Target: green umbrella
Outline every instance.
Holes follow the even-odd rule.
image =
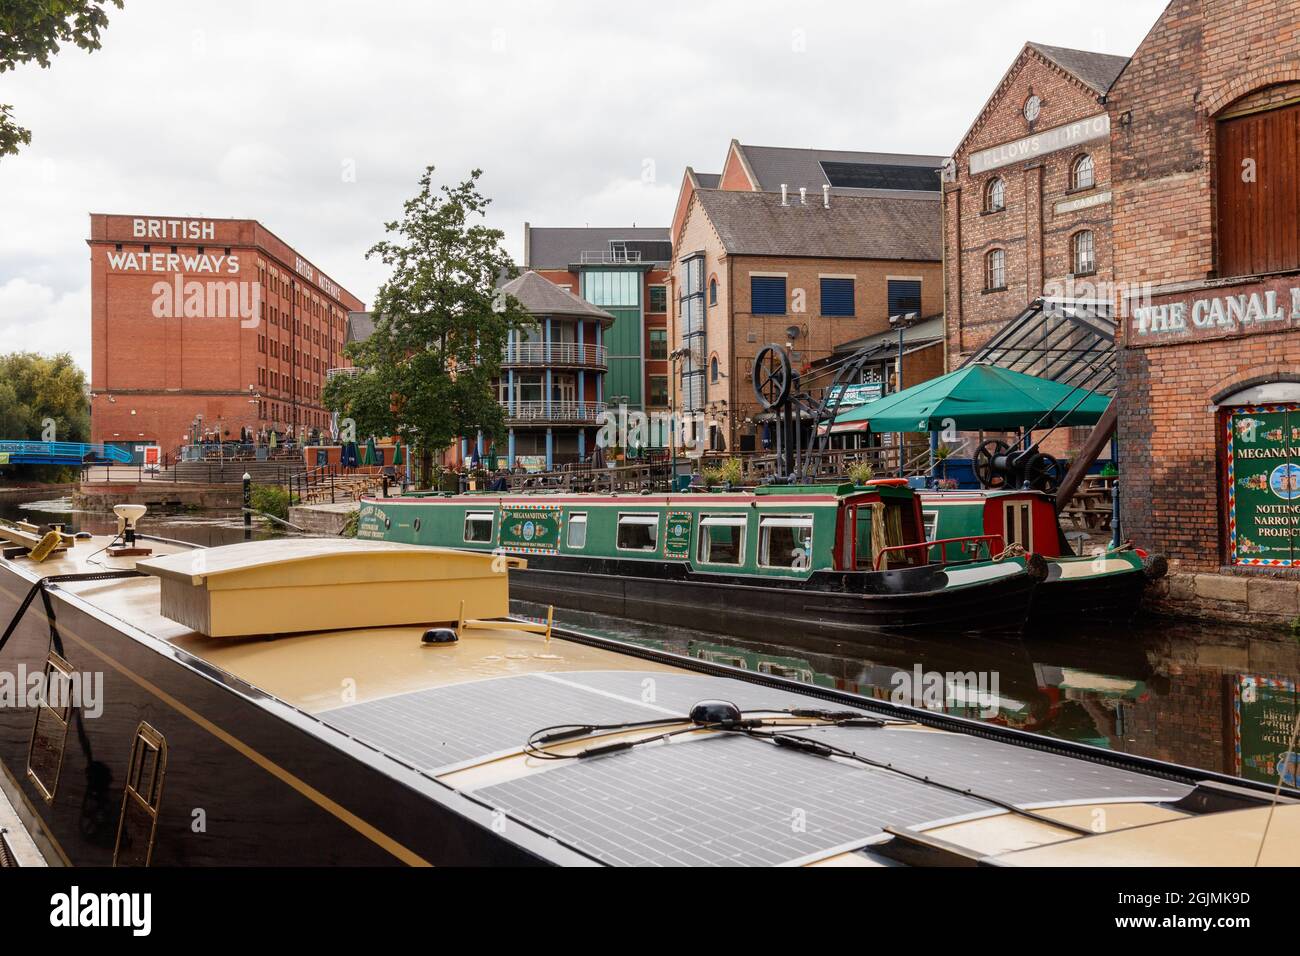
[[[374,438],[372,435],[367,441],[364,447],[360,464],[364,466],[374,465],[377,461],[377,450]]]
[[[1097,423],[1111,399],[1097,393],[995,366],[978,364],[970,365],[887,396],[840,415],[835,420],[835,426],[866,420],[872,432],[930,432],[952,427],[964,431],[1051,427],[1057,425],[1085,426]]]
[[[403,464],[403,450],[400,442],[395,443],[394,450],[393,465],[395,466]]]
[[[487,458],[486,467],[489,472],[495,472],[497,469],[497,453],[494,442],[489,447],[487,454]]]

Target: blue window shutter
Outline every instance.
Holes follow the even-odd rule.
[[[757,315],[786,315],[786,277],[751,276],[751,313]]]
[[[855,316],[854,287],[854,280],[847,278],[822,278],[820,282],[821,298],[821,316]]]
[[[921,313],[921,282],[917,280],[888,280],[888,309],[889,315],[905,314],[910,312]]]

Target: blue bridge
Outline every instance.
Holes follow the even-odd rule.
[[[0,441],[0,464],[58,465],[76,467],[87,465],[100,465],[112,463],[127,464],[132,463],[132,456],[130,452],[121,448],[109,445],[67,442],[7,441]]]

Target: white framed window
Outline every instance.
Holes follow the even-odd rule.
[[[468,543],[490,543],[492,539],[492,529],[494,517],[494,512],[479,512],[471,511],[466,513],[464,529],[464,541]]]
[[[813,519],[811,515],[799,516],[769,516],[760,519],[759,534],[759,563],[761,567],[801,570],[811,568],[813,529]]]
[[[650,552],[657,550],[659,518],[658,514],[625,514],[619,513],[618,520],[616,546],[618,550]]]
[[[938,511],[923,511],[922,513],[924,534],[927,541],[931,541],[935,540],[935,532],[937,525],[938,515]]]
[[[1095,170],[1093,158],[1088,154],[1082,154],[1073,161],[1071,168],[1071,190],[1082,190],[1092,188],[1095,184]]]
[[[568,547],[572,549],[581,549],[585,548],[587,533],[587,513],[575,513],[570,515],[567,536]]]
[[[703,515],[700,521],[697,548],[697,561],[702,564],[725,565],[740,565],[744,563],[747,518],[742,515]]]
[[[1005,261],[1005,254],[1003,249],[994,249],[987,253],[985,259],[985,291],[1000,290],[1006,288]]]
[[[986,185],[984,212],[993,212],[1002,211],[1005,207],[1005,188],[1004,181],[999,177],[995,177]]]
[[[1094,233],[1090,230],[1082,230],[1074,235],[1071,240],[1072,273],[1076,275],[1088,274],[1096,271],[1096,261]]]

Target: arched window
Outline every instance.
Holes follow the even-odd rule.
[[[1071,240],[1071,250],[1072,272],[1077,275],[1091,273],[1096,271],[1096,263],[1094,233],[1090,230],[1083,230],[1074,234]]]
[[[710,381],[716,383],[719,379],[719,366],[717,357],[713,356],[710,361]]]
[[[711,277],[709,284],[709,304],[712,306],[717,304],[717,281],[716,277]]]
[[[1000,178],[996,177],[989,181],[985,189],[985,195],[984,212],[996,212],[1005,209],[1005,190],[1004,181]]]
[[[987,253],[985,259],[985,289],[989,291],[1002,289],[1006,287],[1005,265],[1005,252],[1001,249],[994,249]]]
[[[1073,161],[1071,168],[1071,189],[1080,190],[1092,188],[1095,184],[1094,162],[1090,154],[1082,154]]]

